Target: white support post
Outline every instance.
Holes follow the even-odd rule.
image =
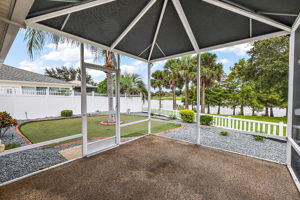
[[[148,135],[152,134],[151,133],[151,71],[152,63],[148,63]]]
[[[287,146],[287,165],[290,166],[291,166],[291,147],[292,147],[289,139],[292,137],[293,123],[292,125],[293,113],[293,97],[294,79],[294,75],[295,55],[295,33],[296,27],[291,33],[290,37],[290,41],[289,62],[289,74],[288,93],[288,115],[287,134],[288,139]]]
[[[201,80],[201,55],[200,52],[197,56],[197,144],[200,145],[200,135],[201,131],[200,124],[200,115],[201,117],[200,110],[200,105],[201,107],[200,100],[201,99],[200,96]]]
[[[120,56],[118,53],[117,58],[117,64],[116,81],[116,144],[119,145],[120,145],[121,141],[120,121]]]
[[[84,45],[82,42],[80,45],[80,57],[81,75],[81,112],[82,130],[82,157],[86,157],[88,153],[87,150],[87,105],[86,86],[86,69],[84,66]]]

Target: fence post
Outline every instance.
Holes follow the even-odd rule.
[[[228,128],[231,128],[231,116],[229,116],[228,119]]]
[[[279,136],[283,136],[283,129],[284,123],[283,122],[279,122]]]

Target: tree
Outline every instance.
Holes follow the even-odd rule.
[[[212,87],[215,82],[221,80],[222,77],[224,73],[223,70],[223,66],[221,63],[217,63],[217,56],[216,54],[208,53],[204,53],[202,54],[201,55],[201,102],[201,113],[205,113],[205,93],[206,89]]]
[[[144,82],[142,80],[139,74],[132,73],[125,73],[120,75],[120,93],[128,96],[131,95],[141,95],[143,102],[146,98],[148,93]],[[107,94],[107,79],[106,77],[103,81],[99,82],[98,87],[98,92],[102,94]],[[113,76],[113,83],[115,83],[115,76]]]
[[[76,68],[68,68],[64,66],[60,67],[52,68],[46,68],[45,71],[45,75],[49,76],[50,77],[66,81],[70,81],[77,80],[81,81],[81,70],[80,68],[74,69]],[[87,74],[86,77],[87,83],[94,85],[95,85],[95,82],[93,80],[91,75]]]
[[[159,70],[156,70],[156,71],[152,73],[151,85],[154,89],[158,89],[159,105],[160,110],[162,107],[161,101],[162,95],[162,90],[164,86],[164,75],[163,71]]]
[[[180,58],[180,66],[181,70],[180,71],[182,79],[183,77],[185,88],[185,109],[188,109],[189,107],[189,86],[190,82],[196,75],[196,70],[194,66],[193,59],[191,56],[184,56]]]
[[[247,68],[247,78],[253,80],[257,89],[261,94],[260,101],[265,107],[265,115],[268,116],[269,114],[269,107],[270,109],[271,116],[273,116],[273,107],[279,107],[283,105],[287,106],[288,76],[288,70],[289,48],[289,36],[283,36],[259,41],[253,43],[253,47],[248,53],[250,56],[249,60],[249,65]]]
[[[147,97],[148,93],[146,87],[146,86],[142,80],[141,76],[139,74],[133,73],[125,73],[120,76],[120,91],[122,94],[129,95],[139,95],[139,93],[142,97],[143,102]]]
[[[164,66],[164,80],[166,81],[166,85],[165,83],[167,89],[172,89],[173,105],[173,110],[176,110],[177,106],[176,101],[176,88],[181,88],[182,86],[182,79],[180,71],[180,61],[177,59],[171,59],[166,62]]]
[[[39,54],[44,47],[47,41],[50,41],[57,45],[57,46],[62,43],[70,43],[79,46],[80,43],[76,41],[54,34],[44,31],[28,27],[26,31],[24,39],[27,43],[27,49],[28,55],[33,59],[34,54]],[[95,56],[95,60],[99,60],[99,59],[104,57],[105,62],[104,67],[113,68],[117,65],[116,58],[115,54],[113,52],[105,50],[100,49],[92,46],[88,46],[88,47]],[[107,85],[108,103],[109,111],[113,111],[114,110],[113,105],[113,84],[112,75],[111,71],[106,73],[107,79]],[[109,113],[108,122],[115,122],[114,115]]]

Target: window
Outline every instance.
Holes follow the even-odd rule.
[[[34,95],[35,93],[35,87],[23,86],[22,87],[22,94],[27,95]]]
[[[47,87],[36,87],[36,91],[37,95],[46,95]]]

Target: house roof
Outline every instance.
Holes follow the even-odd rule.
[[[6,65],[2,64],[2,66],[0,63],[0,80],[18,81],[31,82],[50,83],[62,84],[66,84],[70,85],[68,82],[61,80],[49,77],[50,76],[43,75],[36,73],[13,67]]]
[[[145,61],[153,62],[186,54],[198,53],[236,44],[273,37],[290,33],[300,11],[300,0],[294,0],[172,0],[85,0],[65,1],[35,0],[26,20],[27,25],[58,34],[75,40],[136,58]]]
[[[73,85],[71,86],[77,87],[81,87],[81,81],[75,80],[73,81],[69,81],[67,82]],[[86,86],[88,88],[96,88],[98,87],[87,83]]]

